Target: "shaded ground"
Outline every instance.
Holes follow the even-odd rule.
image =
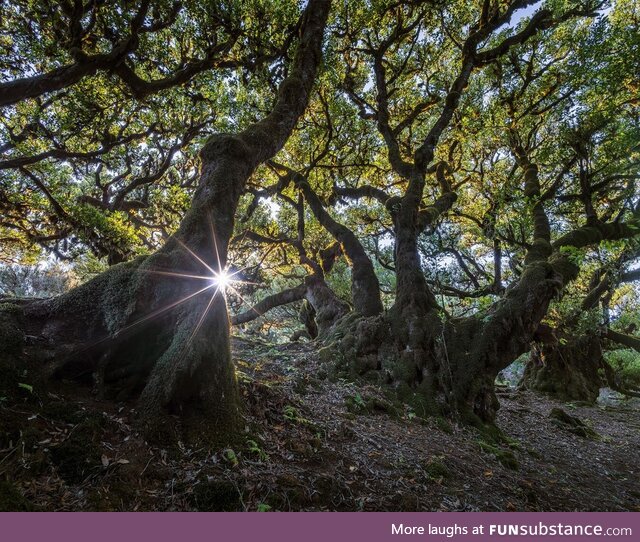
[[[51,510],[584,510],[640,510],[640,400],[620,401],[610,397],[602,405],[589,407],[557,403],[527,392],[502,391],[498,423],[508,438],[500,445],[488,442],[473,430],[454,427],[442,419],[421,420],[406,407],[391,403],[379,390],[342,381],[330,382],[311,344],[273,345],[236,339],[234,345],[243,397],[247,405],[245,432],[233,446],[213,452],[176,447],[165,449],[147,445],[130,427],[134,412],[130,405],[99,402],[87,392],[79,397],[77,388],[63,389],[42,398],[25,389],[24,400],[14,405],[0,400],[0,510],[30,509]],[[574,434],[571,427],[548,416],[554,407],[580,419],[597,436],[588,438]]]

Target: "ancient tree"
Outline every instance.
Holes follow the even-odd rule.
[[[141,418],[149,428],[162,427],[162,412],[177,413],[196,423],[193,431],[216,434],[233,426],[238,412],[234,373],[229,350],[229,328],[223,286],[218,279],[226,267],[228,243],[233,231],[235,211],[246,181],[258,165],[275,155],[283,146],[307,104],[320,62],[323,33],[329,10],[329,1],[311,0],[297,24],[294,54],[280,83],[269,114],[235,132],[210,135],[199,152],[199,171],[193,198],[175,233],[157,251],[111,268],[93,280],[56,299],[25,303],[11,311],[16,326],[27,336],[35,338],[33,346],[47,363],[47,371],[58,376],[95,378],[101,393],[122,399],[137,397]],[[145,33],[160,32],[178,18],[179,3],[162,16],[162,7],[142,1],[124,25],[127,33],[120,37],[110,24],[101,4],[64,4],[58,16],[67,26],[70,63],[34,77],[18,78],[1,85],[4,106],[13,104],[21,97],[33,98],[68,87],[101,69],[130,87],[133,95],[142,99],[146,94],[188,81],[190,74],[225,63],[235,41],[243,38],[241,29],[222,19],[219,24],[228,35],[229,42],[219,43],[216,27],[211,29],[206,60],[184,61],[171,76],[147,82],[135,73],[135,50]],[[118,191],[111,180],[104,192],[106,206],[124,205],[137,186],[151,183],[154,179],[125,176],[125,186]],[[101,29],[103,41],[114,42],[113,51],[91,55],[82,49],[85,39]],[[22,164],[17,168],[37,185],[36,177],[23,163],[44,160],[42,156],[7,159]],[[50,196],[51,207],[65,214],[64,205]],[[101,186],[100,167],[97,166],[95,172],[97,185]],[[73,227],[73,220],[62,217],[68,227]],[[214,11],[206,17],[223,17]],[[43,181],[41,190],[48,198]]]
[[[272,183],[250,189],[249,214],[263,201],[303,197],[310,217],[329,237],[314,236],[306,241],[313,251],[332,241],[340,244],[351,274],[350,314],[336,320],[324,340],[328,360],[338,359],[337,370],[389,385],[426,412],[454,414],[474,423],[491,422],[497,405],[492,386],[497,373],[535,344],[550,306],[578,276],[589,254],[605,243],[619,243],[637,236],[638,211],[634,181],[637,177],[637,133],[632,119],[638,92],[618,77],[631,66],[602,52],[630,38],[631,28],[617,16],[603,14],[604,4],[588,3],[540,9],[515,21],[529,2],[513,2],[505,9],[486,1],[481,7],[446,11],[425,4],[345,10],[338,22],[340,41],[333,54],[335,68],[326,78],[341,91],[331,99],[321,91],[307,115],[308,133],[294,135],[286,164],[276,161],[262,175]],[[287,236],[270,235],[274,223],[262,216],[254,224],[252,242],[283,243]],[[254,315],[289,299],[275,295],[254,311]],[[275,252],[273,257],[292,270],[285,249]],[[366,25],[374,15],[385,23],[373,30]],[[590,69],[596,60],[603,62],[597,70]]]
[[[596,402],[602,387],[607,386],[626,395],[637,396],[638,392],[628,385],[605,358],[605,352],[614,348],[626,347],[640,352],[640,340],[629,333],[635,332],[635,324],[620,318],[622,312],[616,309],[614,300],[622,287],[640,279],[640,271],[627,268],[638,258],[637,242],[623,244],[604,261],[585,265],[586,269],[597,265],[583,285],[577,284],[558,302],[554,304],[552,314],[539,329],[522,380],[523,387],[549,394],[563,400]]]
[[[2,23],[4,35],[17,28],[17,37],[2,44],[0,195],[3,261],[25,261],[45,255],[103,272],[63,296],[45,300],[12,300],[1,312],[9,365],[18,366],[26,356],[39,360],[43,380],[53,377],[87,381],[108,398],[137,399],[141,419],[152,432],[162,426],[162,413],[179,414],[186,427],[217,435],[233,427],[238,408],[228,330],[267,317],[271,309],[297,302],[303,326],[295,335],[313,338],[332,372],[389,386],[423,414],[445,414],[476,424],[492,423],[498,406],[494,391],[495,375],[523,354],[539,347],[550,323],[559,349],[562,326],[552,312],[576,288],[596,305],[617,282],[593,283],[595,302],[583,286],[598,266],[616,264],[639,232],[638,171],[638,22],[630,3],[597,1],[351,2],[330,6],[326,0],[310,0],[302,12],[282,3],[230,3],[216,7],[197,1],[142,0],[122,6],[115,2],[13,3]],[[252,304],[235,307],[229,322],[225,299],[227,276]],[[623,271],[633,271],[633,257],[620,264]]]

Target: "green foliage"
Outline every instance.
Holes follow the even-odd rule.
[[[30,265],[4,265],[0,264],[0,295],[10,297],[50,297],[64,293],[77,284],[79,279],[75,272],[69,265],[60,264]]]
[[[628,388],[640,388],[640,353],[630,349],[619,349],[606,352],[605,357],[607,361],[614,369],[619,376],[624,386]]]
[[[256,441],[251,439],[247,439],[246,443],[248,448],[248,451],[256,455],[260,461],[267,461],[269,458],[268,454],[260,447]]]
[[[303,424],[311,424],[311,421],[301,415],[295,407],[291,405],[286,405],[283,409],[283,415],[285,419],[293,423]]]
[[[239,461],[238,457],[233,449],[229,448],[228,448],[223,451],[223,456],[224,460],[234,467],[238,466],[239,462]]]
[[[25,390],[31,394],[32,392],[33,394],[33,386],[25,383],[20,382],[19,384],[18,382],[18,387]]]
[[[178,225],[196,185],[197,151],[209,132],[227,132],[253,120],[256,113],[272,100],[269,70],[281,68],[283,51],[301,11],[296,3],[226,2],[213,5],[192,0],[177,3],[166,0],[120,5],[99,2],[86,4],[79,11],[60,4],[19,0],[7,5],[0,20],[0,67],[4,80],[19,83],[26,77],[54,72],[64,66],[63,86],[30,98],[19,94],[14,105],[0,109],[0,134],[3,144],[0,159],[4,167],[0,182],[3,215],[8,219],[0,225],[3,255],[24,263],[33,256],[33,245],[40,244],[62,256],[74,258],[89,251],[100,257],[117,255],[127,258],[158,246]],[[98,55],[113,56],[112,61],[76,80],[64,81],[67,74]],[[123,53],[119,51],[127,37],[131,38]],[[146,88],[160,81],[159,89]],[[134,87],[141,84],[144,96]]]

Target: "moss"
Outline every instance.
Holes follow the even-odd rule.
[[[242,503],[241,494],[237,486],[232,482],[228,480],[208,480],[206,481],[200,481],[194,488],[191,498],[192,505],[199,511],[210,511],[221,512],[242,511],[244,508]]]
[[[12,484],[6,481],[0,481],[0,512],[12,512],[33,511],[34,507],[29,500],[25,498],[19,490]]]
[[[328,345],[318,350],[317,354],[320,360],[324,364],[328,364],[335,361],[336,357],[338,354],[338,350],[332,345]]]
[[[401,418],[400,409],[398,408],[392,403],[388,401],[377,397],[365,396],[364,397],[360,394],[355,394],[357,395],[345,397],[345,405],[348,411],[355,414],[366,414],[385,413],[395,418]]]
[[[449,469],[441,462],[437,460],[432,460],[426,465],[425,470],[430,479],[435,479],[446,478],[450,476]]]
[[[536,459],[540,460],[544,458],[544,456],[532,447],[528,446],[526,450],[529,455]]]
[[[205,162],[216,161],[222,159],[237,161],[241,162],[247,160],[251,155],[251,149],[243,139],[239,136],[234,134],[221,133],[210,136],[200,151],[200,158]]]
[[[399,400],[409,406],[418,417],[427,419],[433,417],[438,418],[442,418],[443,413],[434,396],[430,393],[417,390],[406,383],[402,382],[396,384],[395,391]]]
[[[564,401],[579,401],[591,404],[595,403],[599,395],[601,384],[601,378],[598,371],[602,354],[600,343],[596,337],[589,335],[571,339],[567,344],[560,344],[556,346],[544,346],[540,355],[530,358],[523,375],[522,384],[526,388],[547,394]]]
[[[506,450],[504,449],[484,441],[477,441],[483,451],[492,455],[505,467],[512,470],[519,470],[519,463],[514,453],[510,450]]]
[[[601,438],[599,434],[580,419],[570,415],[560,408],[553,408],[549,415],[553,423],[566,430],[581,437],[594,440],[600,440]]]
[[[449,434],[453,434],[453,428],[447,419],[443,417],[439,416],[438,415],[435,419],[436,426],[443,432]]]
[[[333,324],[324,338],[324,343],[331,346],[337,350],[346,354],[344,346],[341,342],[347,337],[349,337],[347,342],[352,349],[355,345],[355,341],[354,332],[356,328],[358,320],[362,318],[358,313],[352,311],[348,313]],[[348,352],[349,356],[354,352]]]
[[[0,311],[8,314],[12,314],[16,316],[23,314],[23,310],[19,303],[14,303],[10,301],[5,301],[0,303]]]
[[[409,384],[413,384],[419,371],[416,360],[412,352],[402,352],[399,358],[395,358],[387,361],[391,362],[387,367],[391,372],[395,381],[403,382]]]
[[[98,320],[102,318],[107,329],[110,333],[115,333],[125,325],[130,315],[135,309],[136,296],[142,277],[136,278],[135,271],[148,259],[145,255],[131,261],[113,266],[90,281],[52,300],[49,306],[51,314],[80,314],[90,319],[85,323],[89,326],[99,324]]]
[[[504,435],[504,443],[509,447],[516,450],[522,450],[522,443],[516,439],[514,439],[506,435]]]

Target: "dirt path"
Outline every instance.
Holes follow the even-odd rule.
[[[562,404],[528,393],[503,392],[498,422],[507,437],[501,445],[488,442],[471,429],[454,427],[442,419],[420,420],[406,407],[392,403],[376,388],[329,380],[311,344],[275,346],[236,339],[234,347],[243,397],[247,406],[245,433],[229,448],[212,452],[177,447],[164,449],[147,445],[131,428],[131,406],[103,403],[68,389],[42,402],[29,398],[17,405],[0,404],[0,509],[33,508],[48,510],[548,510],[640,510],[640,400],[589,407]],[[561,408],[597,433],[593,438],[580,437],[548,416],[553,408]]]

